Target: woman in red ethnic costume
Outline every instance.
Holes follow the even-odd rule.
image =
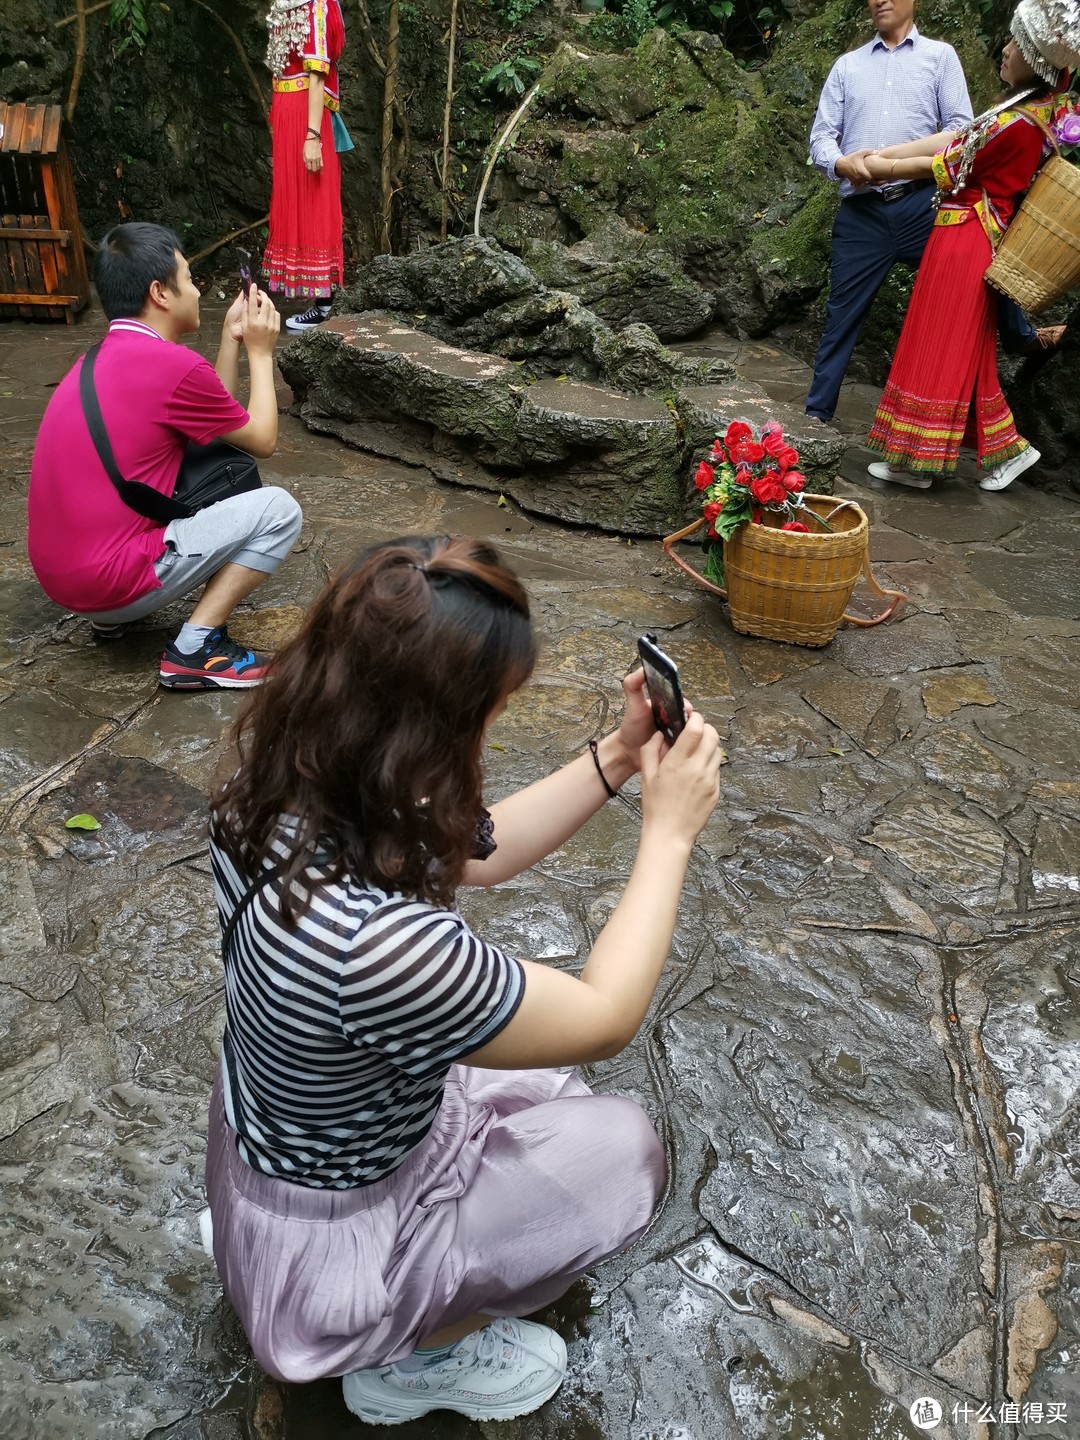
[[[867,155],[866,164],[876,183],[933,178],[942,192],[939,209],[919,270],[889,376],[867,443],[885,457],[868,468],[874,477],[925,490],[934,476],[954,473],[961,444],[973,445],[985,474],[979,485],[986,490],[1001,490],[1041,458],[1018,432],[996,374],[997,296],[983,278],[999,241],[1050,147],[1043,128],[1059,121],[1075,107],[1061,92],[1069,84],[1069,71],[1061,69],[1061,33],[1055,33],[1049,59],[1038,48],[1049,29],[1041,0],[1023,0],[1012,21],[1013,37],[1004,48],[1000,73],[1011,93],[957,136],[947,132]]]
[[[344,24],[339,0],[273,0],[268,17],[269,35],[267,62],[274,80],[271,117],[273,175],[268,240],[262,263],[269,291],[313,300],[309,310],[284,322],[290,330],[304,330],[321,323],[329,312],[331,291],[343,281],[342,218],[339,157],[335,146],[334,117],[339,107],[338,60],[344,47]]]

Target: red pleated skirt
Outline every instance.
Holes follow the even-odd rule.
[[[976,215],[966,223],[933,227],[922,259],[890,373],[867,441],[870,448],[880,452],[890,464],[914,471],[948,474],[955,471],[961,444],[973,445],[981,467],[990,468],[1025,450],[1029,443],[1020,437],[997,376],[997,297],[982,278],[992,258],[991,246]]]
[[[274,92],[271,113],[273,177],[268,239],[262,263],[268,290],[290,297],[326,297],[343,282],[342,218],[339,156],[335,150],[330,110],[324,108],[321,127],[323,167],[317,174],[307,171],[303,163],[303,146],[307,130],[308,92]]]

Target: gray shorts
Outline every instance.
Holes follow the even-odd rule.
[[[282,487],[264,487],[215,503],[189,518],[171,521],[164,533],[166,549],[153,567],[161,585],[124,607],[106,612],[87,612],[91,618],[108,624],[138,620],[191,592],[230,562],[268,574],[273,573],[293,547],[301,529],[302,513],[298,502]]]

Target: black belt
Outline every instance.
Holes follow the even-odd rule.
[[[877,200],[886,204],[891,203],[904,197],[914,191],[927,188],[934,183],[931,181],[902,182],[880,189],[869,189],[855,192],[847,197],[848,200]]]

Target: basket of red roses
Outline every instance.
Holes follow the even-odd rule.
[[[728,600],[733,627],[742,633],[816,648],[830,643],[842,619],[860,626],[876,625],[890,617],[905,598],[901,593],[882,589],[874,579],[869,565],[867,516],[855,502],[807,493],[797,451],[786,442],[779,424],[769,421],[757,438],[748,424],[735,420],[715,442],[693,477],[702,502],[702,515],[690,525],[663,540],[663,548],[670,558],[704,587]],[[874,592],[891,602],[879,616],[869,618],[847,613],[846,607],[861,572]],[[673,551],[676,542],[703,528],[704,574]]]

